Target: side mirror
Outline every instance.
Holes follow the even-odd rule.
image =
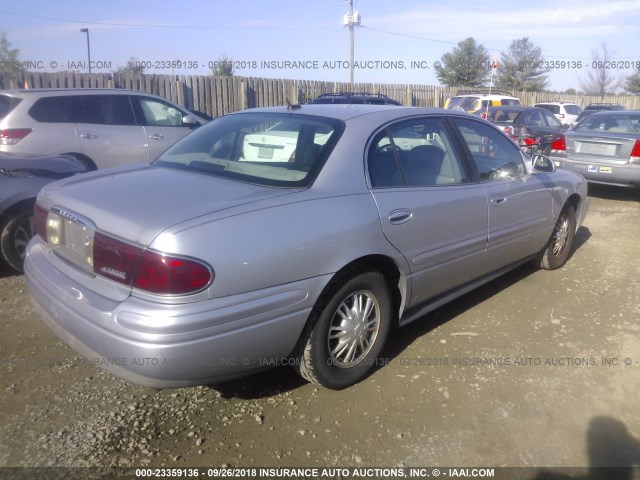
[[[200,122],[193,116],[189,114],[182,116],[182,125],[185,126],[192,128],[195,128],[200,126]]]
[[[532,167],[534,172],[543,173],[550,173],[555,172],[556,168],[554,164],[549,157],[541,154],[535,154],[531,156]]]

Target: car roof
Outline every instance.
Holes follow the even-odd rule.
[[[42,97],[47,96],[61,96],[84,95],[114,94],[131,95],[141,95],[159,98],[164,98],[153,94],[141,91],[117,88],[37,88],[33,89],[14,89],[0,90],[0,95],[27,96],[37,95]]]
[[[535,110],[545,110],[539,107],[521,106],[513,106],[505,105],[503,106],[492,106],[488,107],[489,112],[490,111],[519,111],[519,112]],[[483,107],[477,111],[486,111],[487,107]]]
[[[578,106],[577,104],[572,102],[556,101],[547,101],[543,102],[536,102],[534,105],[535,108],[538,105],[574,105]]]
[[[129,92],[134,92],[134,90],[118,88],[94,88],[88,87],[86,88],[34,88],[12,89],[0,90],[1,93],[9,92],[32,93],[42,93],[53,92],[57,93],[64,92],[73,92],[73,93],[90,91]]]
[[[596,110],[588,116],[627,116],[631,114],[635,116],[640,114],[640,110]]]
[[[415,115],[432,115],[436,114],[449,116],[453,115],[460,116],[465,116],[473,118],[478,118],[466,113],[453,110],[447,110],[440,108],[412,107],[389,105],[353,104],[306,104],[304,105],[254,108],[232,113],[229,115],[238,115],[256,113],[284,113],[298,115],[309,115],[327,117],[345,121],[358,117],[366,115],[376,115],[387,117],[391,120]]]

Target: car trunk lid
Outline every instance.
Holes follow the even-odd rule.
[[[212,213],[257,202],[296,191],[292,189],[272,188],[234,181],[196,172],[144,165],[97,172],[57,182],[43,191],[38,202],[45,208],[57,207],[86,219],[95,225],[95,229],[139,246],[146,247],[165,229],[182,222]]]
[[[624,134],[607,134],[606,136],[595,133],[579,132],[573,132],[565,135],[567,159],[574,160],[621,165],[628,163],[633,149],[637,139]]]

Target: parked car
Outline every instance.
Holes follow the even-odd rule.
[[[87,171],[86,167],[80,162],[74,158],[61,156],[43,156],[11,154],[0,152],[0,260],[19,272],[22,270],[26,246],[35,233],[33,221],[33,209],[38,193],[43,186],[56,180]]]
[[[572,127],[576,122],[578,117],[583,110],[576,104],[568,102],[542,102],[534,104],[534,107],[547,109],[556,116],[561,123]]]
[[[375,94],[363,92],[342,92],[338,93],[328,93],[320,95],[308,103],[315,104],[362,104],[385,105],[402,105],[401,103],[383,94]]]
[[[465,111],[471,113],[475,112],[481,109],[494,106],[519,106],[520,102],[518,98],[514,97],[508,92],[495,89],[483,89],[479,90],[461,90],[457,92],[457,95],[450,97],[445,101],[444,109],[453,109]]]
[[[600,111],[620,111],[625,110],[625,107],[619,104],[611,103],[593,103],[586,106],[584,110],[580,113],[575,123],[579,123],[585,118],[593,113]]]
[[[566,132],[563,137],[553,142],[551,155],[552,160],[561,168],[578,172],[590,182],[640,188],[640,109],[632,111],[602,111],[591,114],[572,129]]]
[[[64,180],[41,191],[35,208],[38,237],[29,244],[24,270],[36,311],[65,342],[122,378],[156,388],[214,383],[284,363],[291,364],[308,380],[333,389],[344,388],[364,378],[377,363],[393,326],[406,324],[524,262],[533,260],[544,269],[560,268],[569,257],[575,232],[588,210],[587,184],[580,175],[556,169],[546,156],[529,159],[497,128],[474,115],[439,109],[362,105],[305,105],[295,109],[280,107],[245,110],[216,119],[182,140],[149,165],[132,165]],[[281,122],[288,122],[287,131],[297,132],[296,153],[291,162],[246,161],[243,140]],[[326,136],[325,144],[315,144],[318,132]]]
[[[154,159],[177,141],[207,121],[160,97],[140,92],[116,89],[25,89],[25,90],[0,90],[0,151],[8,152],[51,155],[64,154],[77,158],[91,169],[111,167],[126,163],[147,162]]]
[[[551,143],[562,135],[567,128],[552,113],[545,109],[532,107],[510,107],[491,107],[477,111],[476,114],[480,115],[493,123],[512,139],[527,153],[537,153],[548,154],[551,149]]]

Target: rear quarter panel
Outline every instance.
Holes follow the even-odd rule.
[[[367,193],[326,197],[316,195],[306,191],[294,201],[243,212],[225,212],[225,217],[213,214],[172,227],[161,234],[152,242],[151,247],[163,251],[176,251],[207,261],[214,269],[214,279],[209,291],[209,299],[258,290],[334,273],[354,260],[367,255],[378,254],[391,257],[402,270],[407,270],[405,260],[387,241],[382,233],[379,218],[372,197]]]

